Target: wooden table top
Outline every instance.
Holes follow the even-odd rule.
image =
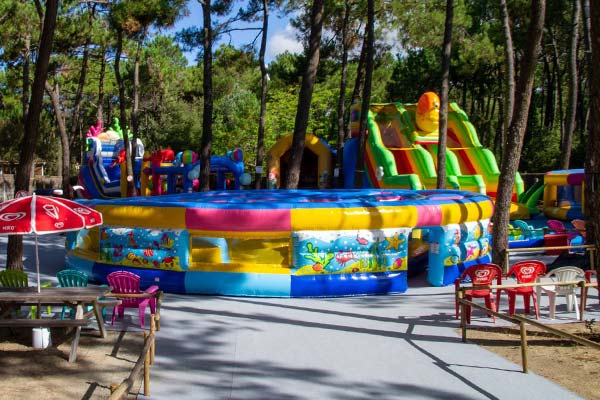
[[[107,286],[88,286],[86,287],[53,287],[41,288],[39,294],[36,287],[31,287],[24,289],[20,289],[0,288],[0,302],[22,302],[47,303],[45,302],[60,303],[66,302],[73,303],[91,303],[112,290]]]

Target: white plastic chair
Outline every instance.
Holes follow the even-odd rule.
[[[575,310],[577,320],[579,320],[580,316],[576,293],[577,285],[574,284],[570,285],[548,285],[538,286],[538,298],[542,289],[549,299],[549,315],[550,319],[555,319],[556,299],[556,295],[561,295],[566,297],[567,306],[567,310],[571,311]],[[585,279],[585,272],[580,268],[572,266],[567,266],[563,267],[557,268],[549,272],[542,278],[542,282],[546,281],[559,282],[579,281]]]

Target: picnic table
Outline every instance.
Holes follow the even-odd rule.
[[[69,357],[69,362],[75,361],[77,356],[77,348],[82,327],[90,324],[92,316],[96,318],[101,338],[106,338],[107,334],[102,315],[102,308],[109,305],[99,299],[112,289],[107,286],[88,286],[86,287],[55,287],[41,288],[39,293],[35,287],[20,289],[0,289],[0,327],[14,328],[19,327],[61,327],[74,328],[74,337],[71,344],[71,351]],[[41,318],[40,311],[42,305],[67,305],[72,307],[76,310],[74,319]],[[38,312],[33,319],[9,318],[12,311],[25,305],[37,305]],[[92,306],[91,310],[86,312],[88,306]]]

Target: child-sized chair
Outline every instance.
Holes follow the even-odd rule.
[[[544,262],[536,260],[528,260],[515,263],[506,275],[506,277],[514,276],[518,284],[527,283],[532,283],[536,282],[539,276],[545,274],[546,270],[546,265]],[[535,311],[536,319],[539,319],[539,308],[537,300],[536,291],[533,286],[529,287],[525,287],[507,288],[502,290],[507,291],[509,302],[509,314],[510,316],[514,315],[515,310],[516,296],[520,295],[523,297],[526,314],[530,312],[530,300],[532,300]]]
[[[470,281],[472,285],[487,286],[495,284],[500,285],[502,282],[502,270],[498,265],[489,263],[472,265],[463,271],[461,276],[455,280],[455,296],[456,318],[459,316],[459,311],[458,292],[462,281]],[[499,302],[499,294],[496,295],[498,301],[494,302],[493,294],[491,289],[482,288],[484,289],[469,289],[465,290],[464,295],[466,300],[471,301],[475,298],[484,298],[486,306],[493,311],[497,311],[497,306]],[[466,306],[466,321],[470,324],[471,316],[471,305]],[[493,318],[495,323],[495,315]]]
[[[577,321],[580,316],[576,293],[577,284],[567,285],[550,285],[538,286],[538,296],[541,290],[549,297],[549,315],[550,319],[555,319],[556,299],[557,295],[561,295],[566,297],[567,306],[567,310],[571,311],[575,310]],[[583,270],[577,267],[571,266],[565,266],[549,271],[544,277],[556,282],[566,282],[583,281],[585,276]]]
[[[26,272],[18,270],[11,269],[7,269],[0,272],[0,287],[10,288],[15,289],[21,289],[29,287],[28,282],[28,277]],[[31,319],[35,319],[37,312],[37,306],[34,305],[30,307],[30,315]],[[45,282],[41,284],[41,287],[47,287],[51,286],[51,282]],[[47,305],[47,313],[50,314],[52,313],[51,307]]]
[[[153,315],[156,311],[156,294],[159,290],[159,287],[155,285],[150,286],[145,291],[140,290],[140,277],[133,273],[126,271],[117,271],[110,273],[107,277],[108,282],[112,289],[112,293],[117,294],[146,294],[150,296],[146,297],[122,297],[116,296],[121,300],[121,304],[117,305],[113,310],[111,324],[114,324],[115,318],[118,312],[119,318],[124,317],[124,308],[138,308],[140,324],[141,328],[144,328],[144,319],[146,306],[150,304],[150,310]]]

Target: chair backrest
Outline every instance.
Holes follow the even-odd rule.
[[[28,277],[26,272],[18,270],[8,269],[6,270],[0,271],[0,286],[7,288],[28,288]]]
[[[552,270],[546,274],[546,277],[552,278],[553,280],[557,282],[580,281],[585,279],[585,272],[580,268],[572,266],[564,266]],[[574,292],[575,285],[570,285],[568,286],[556,286],[555,290],[559,293],[570,293]]]
[[[141,293],[140,286],[140,277],[133,273],[126,271],[116,271],[111,273],[107,277],[108,283],[112,288],[113,293]]]
[[[494,279],[499,284],[501,283],[502,269],[498,265],[490,263],[484,263],[482,264],[478,264],[471,266],[464,270],[461,276],[460,280],[465,281],[468,277],[473,285],[490,285],[494,283]]]
[[[575,229],[583,236],[585,236],[586,230],[586,224],[585,220],[577,219],[575,219],[571,221],[571,222],[574,228]]]
[[[57,277],[60,287],[84,287],[88,285],[88,277],[86,274],[76,270],[66,269],[68,270],[62,270],[57,273]]]
[[[538,276],[546,274],[546,265],[544,262],[537,260],[526,260],[515,263],[510,269],[506,276],[515,276],[518,283],[531,283],[535,282]]]
[[[533,231],[533,227],[525,222],[526,221],[518,220],[514,220],[513,223],[514,227],[520,230],[523,237],[527,239],[527,238],[531,238]]]
[[[593,282],[592,277],[595,277],[596,282],[598,285],[598,275],[597,271],[593,270],[588,270],[586,271],[585,272],[585,279],[587,283],[591,283]]]
[[[551,230],[556,233],[567,233],[566,229],[562,221],[556,220],[549,220],[548,219],[547,224],[550,229]]]

